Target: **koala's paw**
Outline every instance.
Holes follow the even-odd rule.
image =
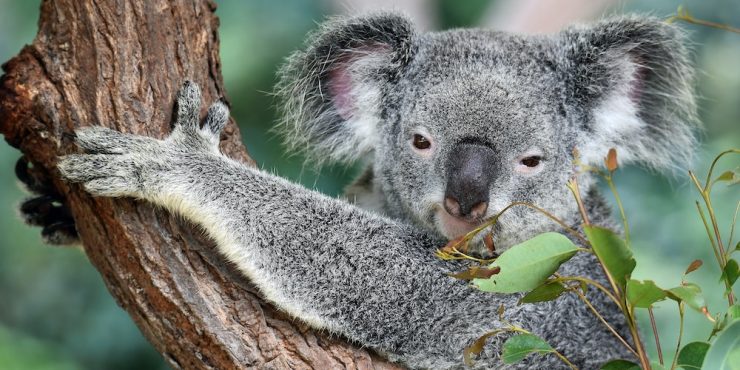
[[[200,91],[197,85],[191,82],[186,82],[178,95],[176,107],[176,119],[171,135],[164,140],[123,133],[102,127],[87,127],[76,131],[76,143],[87,154],[73,154],[61,158],[58,167],[62,177],[71,182],[81,183],[88,192],[94,195],[113,197],[131,196],[147,199],[157,196],[169,183],[176,182],[189,168],[194,158],[201,154],[219,155],[218,145],[221,131],[228,121],[229,111],[225,104],[220,101],[213,104],[209,109],[202,128],[199,124],[200,102]]]
[[[67,245],[79,243],[79,239],[72,216],[59,193],[50,185],[52,181],[31,166],[26,157],[21,157],[16,164],[15,171],[17,178],[21,181],[28,191],[35,195],[23,201],[19,208],[20,217],[29,225],[42,227],[41,234],[46,243],[54,245]]]

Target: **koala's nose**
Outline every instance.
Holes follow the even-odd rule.
[[[495,152],[489,147],[481,144],[469,143],[463,143],[455,146],[448,157],[447,183],[444,202],[444,208],[450,215],[467,219],[477,219],[484,216],[488,207],[490,187],[495,171]]]
[[[475,219],[479,219],[484,216],[488,206],[488,202],[479,202],[473,206],[467,207],[469,205],[461,205],[459,201],[451,197],[446,197],[444,201],[444,207],[447,212],[451,215],[461,218]]]

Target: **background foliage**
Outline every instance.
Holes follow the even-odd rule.
[[[59,249],[43,245],[36,229],[23,226],[12,210],[24,196],[12,175],[18,152],[2,142],[0,149],[0,210],[0,364],[7,369],[147,369],[166,368],[163,362],[109,295],[97,273],[78,249]],[[357,170],[339,167],[325,168],[319,173],[302,165],[301,158],[285,156],[278,138],[268,132],[276,116],[269,93],[275,81],[274,71],[289,52],[299,47],[304,37],[325,15],[347,10],[327,1],[307,1],[231,0],[219,2],[222,65],[226,84],[233,106],[233,114],[242,128],[243,137],[252,155],[262,167],[332,195],[338,195]],[[631,221],[633,244],[638,262],[635,279],[652,279],[663,286],[673,286],[690,261],[699,258],[708,263],[691,277],[705,287],[717,287],[715,292],[706,292],[710,310],[722,310],[726,306],[717,282],[720,274],[711,262],[713,257],[693,202],[697,198],[683,171],[668,177],[631,168],[619,172],[615,179]],[[691,33],[699,75],[697,87],[705,129],[699,156],[693,168],[702,177],[715,153],[740,144],[740,35],[696,26],[684,25]],[[10,58],[35,36],[39,1],[0,0],[0,62]],[[740,26],[740,3],[734,0],[666,1],[630,1],[620,4],[613,12],[649,12],[658,16],[669,16],[683,3],[695,17]],[[467,1],[429,0],[436,29],[478,24],[491,0]],[[717,215],[729,225],[738,197],[736,190],[718,186],[713,193]],[[700,315],[688,312],[685,342],[706,339],[709,332]],[[664,333],[676,328],[674,304],[659,304],[656,310],[658,325]],[[668,349],[674,345],[673,336],[665,335],[661,338]],[[646,342],[651,345],[648,323],[643,322]],[[720,170],[733,166],[729,160]]]

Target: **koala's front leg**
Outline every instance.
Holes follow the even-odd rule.
[[[185,181],[189,181],[187,173],[192,172],[188,167],[196,162],[221,157],[218,149],[219,135],[228,120],[228,108],[220,101],[210,107],[202,129],[199,124],[200,91],[196,84],[187,82],[179,94],[177,104],[177,117],[172,133],[164,140],[123,133],[102,127],[88,127],[75,131],[76,143],[88,154],[75,154],[62,157],[58,166],[63,177],[71,182],[81,183],[87,191],[94,195],[113,197],[131,196],[159,203],[170,193]]]
[[[60,161],[59,168],[65,179],[80,183],[92,194],[102,196],[132,196],[156,203],[201,225],[216,242],[219,251],[256,284],[268,299],[284,310],[314,327],[341,334],[357,343],[380,351],[412,368],[454,368],[461,366],[463,348],[488,331],[499,327],[497,309],[501,304],[510,309],[507,314],[512,322],[526,325],[549,340],[556,339],[562,330],[556,330],[550,323],[561,323],[579,316],[579,335],[568,339],[563,348],[575,363],[585,364],[597,353],[596,360],[614,358],[621,349],[584,309],[573,315],[577,298],[565,297],[559,302],[565,309],[551,305],[517,306],[517,296],[484,294],[445,274],[462,269],[460,265],[446,263],[433,256],[435,244],[427,235],[409,226],[362,210],[227,158],[218,152],[218,136],[228,117],[226,107],[218,102],[210,108],[203,127],[198,125],[199,95],[196,85],[185,85],[178,99],[178,118],[172,134],[163,141],[101,128],[87,128],[77,131],[77,142],[88,154],[68,155]],[[500,366],[495,354],[500,350],[501,338],[491,338],[490,350],[479,362],[481,368]],[[535,359],[521,367],[556,369],[563,367],[553,355]]]
[[[438,330],[428,330],[451,312],[465,312],[472,292],[466,285],[444,275],[450,270],[433,256],[431,242],[422,234],[405,225],[362,211],[346,203],[322,195],[227,158],[218,152],[218,136],[228,117],[226,107],[218,102],[210,108],[203,128],[198,125],[199,97],[197,86],[188,83],[179,95],[177,120],[171,135],[163,140],[127,134],[99,127],[84,128],[77,131],[77,143],[87,153],[69,155],[61,159],[58,167],[65,180],[81,184],[92,195],[114,197],[136,197],[162,206],[202,226],[215,241],[220,251],[257,285],[267,298],[291,314],[315,327],[342,334],[362,344],[385,351],[411,353],[420,358],[427,358],[421,348],[437,353],[436,364],[458,364],[463,345],[485,332],[483,326],[465,330],[465,341],[440,336]]]

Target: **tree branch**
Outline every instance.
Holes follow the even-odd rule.
[[[0,80],[0,131],[11,145],[21,150],[34,165],[33,171],[46,173],[71,209],[89,261],[98,269],[111,293],[173,368],[216,368],[333,369],[337,368],[388,369],[397,367],[365,351],[313,331],[263,302],[244,278],[224,262],[201,232],[182,221],[145,203],[126,199],[93,199],[76,186],[69,186],[59,180],[55,168],[57,156],[76,151],[69,134],[76,128],[89,125],[102,125],[123,131],[162,138],[169,132],[174,97],[184,79],[192,79],[202,86],[204,100],[210,102],[225,95],[218,52],[218,22],[213,1],[97,1],[58,0],[43,2],[36,40],[3,66],[5,73]],[[238,127],[231,121],[220,144],[224,153],[241,161],[251,162],[241,142]]]

